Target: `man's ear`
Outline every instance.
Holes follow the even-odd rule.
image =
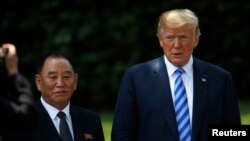
[[[79,77],[78,73],[75,73],[75,86],[74,90],[78,89],[77,88],[78,82],[78,77]]]
[[[38,74],[35,75],[35,80],[36,86],[38,91],[40,91],[40,84],[41,82],[40,75]]]
[[[197,47],[199,42],[199,37],[201,37],[197,35],[195,38],[194,43],[194,48],[196,48]]]
[[[159,35],[158,38],[161,49],[162,47],[163,49],[164,43],[163,37],[162,39]]]

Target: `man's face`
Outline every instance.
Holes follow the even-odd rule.
[[[195,32],[194,27],[188,24],[185,24],[185,25],[175,28],[166,28],[162,29],[159,35],[159,40],[160,44],[163,49],[165,55],[172,64],[178,67],[182,67],[183,66],[187,63],[191,56],[194,48],[197,46],[199,38],[199,36],[196,36]]]
[[[36,75],[35,79],[37,88],[41,93],[44,100],[51,105],[57,108],[58,109],[63,109],[68,103],[73,93],[76,89],[77,87],[77,83],[78,75],[74,72],[72,67],[69,62],[69,61],[63,58],[54,58],[50,57],[45,60],[44,65],[40,73],[41,74]]]

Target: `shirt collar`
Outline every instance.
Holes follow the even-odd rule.
[[[164,59],[166,66],[168,74],[168,76],[172,76],[173,75],[175,71],[178,67],[175,66],[170,62],[169,61],[165,55],[164,54]],[[188,76],[192,76],[192,71],[193,59],[192,54],[191,56],[187,64],[186,64],[182,67],[185,71],[185,72]]]
[[[58,114],[59,110],[49,104],[42,98],[44,97],[41,97],[41,102],[43,106],[44,106],[48,113],[51,119],[54,120],[56,119],[57,115]],[[66,115],[67,119],[70,115],[69,110],[70,109],[69,106],[70,108],[70,103],[68,103],[66,107],[62,110],[59,111],[61,111],[63,111]]]

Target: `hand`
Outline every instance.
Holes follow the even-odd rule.
[[[0,54],[1,56],[5,55],[3,54],[4,49],[7,49],[8,51],[8,52],[5,56],[5,62],[6,68],[8,72],[8,74],[9,76],[14,75],[18,73],[18,58],[16,52],[16,47],[12,44],[8,43],[4,43],[1,48],[3,49],[0,50]]]

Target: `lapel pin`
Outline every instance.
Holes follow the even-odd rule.
[[[84,133],[84,136],[85,140],[93,139],[92,135],[89,133]]]
[[[204,82],[206,82],[206,78],[202,77],[201,81]]]

